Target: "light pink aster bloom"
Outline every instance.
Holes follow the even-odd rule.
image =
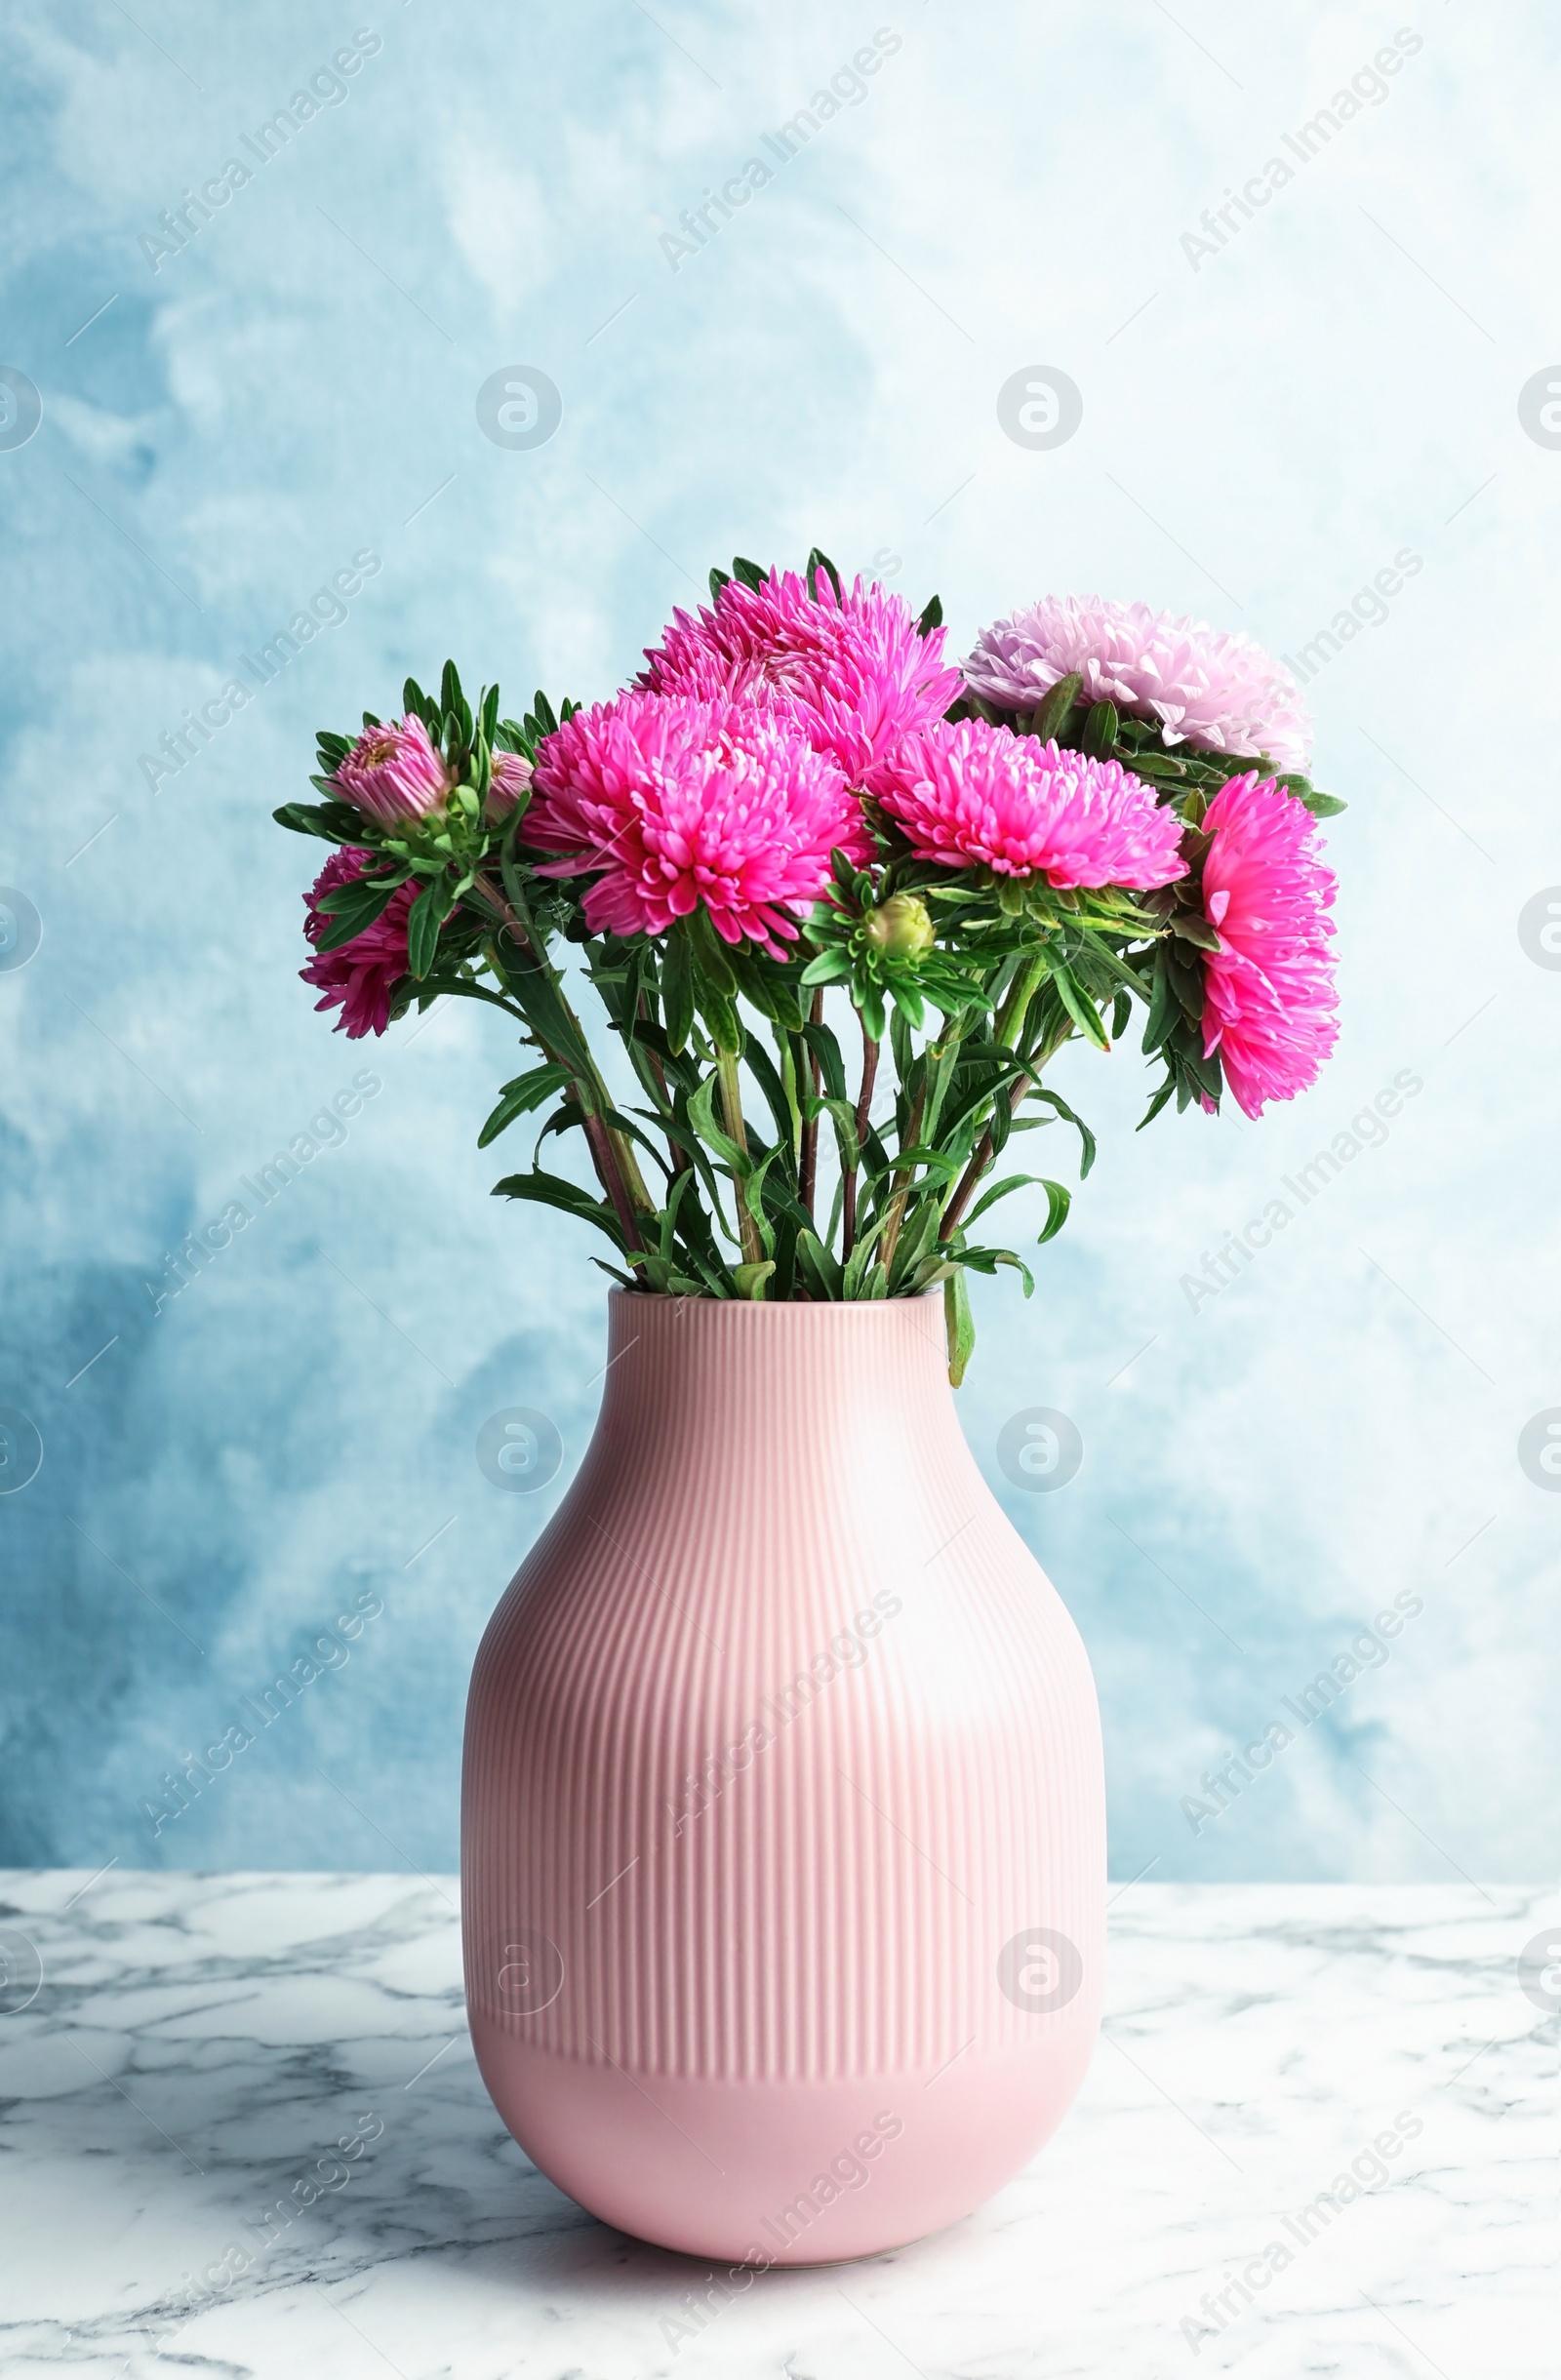
[[[316,1004],[318,1012],[340,1007],[336,1027],[354,1039],[387,1030],[390,995],[395,982],[408,972],[407,920],[419,889],[415,882],[398,889],[378,920],[368,930],[329,952],[316,954],[300,972],[303,980],[325,994]],[[356,881],[375,854],[345,846],[331,855],[304,900],[308,911],[303,932],[311,944],[318,942],[333,921],[320,906],[321,896],[333,888]]]
[[[859,576],[838,601],[825,572],[816,573],[817,599],[797,573],[775,573],[756,590],[734,578],[697,616],[678,610],[659,649],[647,649],[648,667],[637,683],[648,691],[790,705],[815,748],[835,757],[852,785],[909,730],[941,717],[962,689],[959,672],[943,663],[943,631],[940,626],[923,638],[905,600]]]
[[[1001,875],[1039,876],[1058,888],[1119,886],[1141,891],[1163,886],[1187,873],[1180,852],[1181,822],[1172,810],[1160,807],[1144,784],[1119,766],[976,720],[926,727],[905,737],[894,753],[868,773],[866,788],[901,825],[919,855],[954,868],[983,863]]]
[[[830,882],[829,854],[837,846],[862,861],[869,852],[859,805],[835,760],[814,750],[786,711],[632,691],[578,713],[540,743],[534,777],[534,798],[520,830],[524,842],[561,855],[538,869],[544,876],[599,872],[583,902],[585,922],[595,932],[659,934],[702,904],[723,940],[734,945],[745,936],[772,951],[797,935],[796,918],[806,915]]]
[[[1124,714],[1160,722],[1165,743],[1240,755],[1265,755],[1281,770],[1304,771],[1310,755],[1310,727],[1293,675],[1248,637],[1153,611],[1141,603],[1127,604],[1099,597],[1046,597],[982,630],[963,671],[970,688],[1002,709],[1030,709],[1064,675],[1082,673],[1081,700],[1109,700]]]
[[[490,819],[505,817],[533,780],[533,763],[523,755],[504,751],[495,751],[492,756],[491,778],[487,807]]]
[[[367,728],[331,779],[343,798],[384,827],[406,824],[442,807],[454,783],[420,718],[411,713],[403,721]]]
[[[1220,951],[1203,954],[1206,1007],[1203,1021],[1205,1054],[1220,1053],[1226,1082],[1245,1115],[1257,1119],[1265,1101],[1291,1098],[1314,1082],[1337,1038],[1332,922],[1326,914],[1336,898],[1337,879],[1319,860],[1316,822],[1299,801],[1254,772],[1228,780],[1210,805],[1203,826],[1215,837],[1204,866],[1204,910],[1221,939]]]

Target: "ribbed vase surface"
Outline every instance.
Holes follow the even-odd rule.
[[[464,1746],[462,1889],[467,2003],[477,2061],[500,2113],[535,2164],[604,2222],[679,2251],[749,2265],[832,2262],[905,2242],[964,2215],[1021,2168],[1060,2121],[1083,2077],[1098,2026],[1103,1977],[1104,1799],[1098,1706],[1085,1649],[1066,1609],[986,1488],[954,1416],[937,1297],[844,1305],[768,1305],[613,1292],[602,1413],[574,1485],[496,1610],[474,1665]]]

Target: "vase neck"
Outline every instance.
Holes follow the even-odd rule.
[[[646,1461],[659,1457],[680,1468],[731,1459],[751,1466],[766,1446],[778,1461],[795,1458],[810,1467],[830,1451],[860,1454],[864,1431],[879,1452],[960,1437],[947,1379],[941,1300],[935,1296],[858,1303],[776,1304],[614,1291],[610,1298],[609,1357],[596,1445],[620,1460],[633,1448]]]

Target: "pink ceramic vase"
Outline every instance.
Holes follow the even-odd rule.
[[[563,2190],[608,2224],[676,2250],[753,2266],[835,2261],[900,2244],[960,2218],[1019,2171],[1049,2136],[1077,2091],[1098,2029],[1103,1967],[1104,1814],[1100,1721],[1088,1657],[1066,1609],[986,1488],[953,1412],[938,1298],[776,1306],[612,1292],[605,1402],[580,1474],[496,1611],[475,1662],[465,1735],[462,1880],[467,2004],[477,2061],[498,2109],[529,2158]]]

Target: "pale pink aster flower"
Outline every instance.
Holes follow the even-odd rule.
[[[523,755],[506,751],[496,751],[492,754],[491,778],[487,804],[489,817],[496,820],[508,815],[517,801],[530,785],[533,774],[533,763]]]
[[[903,828],[918,855],[955,868],[983,863],[997,873],[1018,877],[1039,875],[1058,888],[1119,886],[1141,891],[1163,886],[1187,873],[1180,852],[1181,820],[1122,766],[1036,740],[979,719],[923,728],[906,736],[893,754],[867,773],[866,789]]]
[[[387,1030],[390,996],[395,982],[408,972],[407,920],[420,887],[413,882],[398,889],[378,920],[361,933],[327,953],[317,953],[300,972],[303,980],[325,994],[316,1004],[316,1010],[341,1009],[335,1027],[353,1039]],[[312,945],[322,937],[333,920],[319,905],[322,895],[335,887],[356,881],[376,854],[345,846],[331,855],[304,900],[308,911],[303,932]]]
[[[1226,1081],[1243,1113],[1256,1120],[1265,1101],[1291,1098],[1314,1082],[1337,1038],[1332,922],[1326,914],[1336,896],[1337,879],[1319,860],[1316,822],[1299,801],[1254,772],[1228,780],[1210,805],[1203,825],[1213,836],[1203,874],[1205,913],[1221,937],[1220,951],[1203,953],[1205,1007],[1203,1025],[1205,1055],[1218,1050]]]
[[[345,799],[381,826],[392,828],[411,822],[442,807],[454,782],[420,717],[410,713],[403,721],[367,728],[345,759],[340,762],[331,781]]]
[[[1310,754],[1310,727],[1293,675],[1245,635],[1105,598],[1049,596],[983,629],[963,668],[969,688],[1002,709],[1030,710],[1059,680],[1076,671],[1082,675],[1081,700],[1111,700],[1120,713],[1160,723],[1164,743],[1239,755],[1265,755],[1282,771],[1305,771]]]
[[[775,573],[756,590],[734,578],[697,617],[678,610],[659,649],[647,649],[648,667],[637,683],[645,691],[790,705],[815,748],[833,755],[853,784],[909,730],[941,717],[962,689],[959,672],[943,663],[943,629],[935,627],[924,638],[905,600],[859,576],[838,601],[825,572],[816,573],[816,599],[796,573]]]
[[[561,855],[538,869],[543,876],[600,872],[583,899],[585,923],[594,932],[660,934],[702,904],[723,940],[734,945],[745,936],[776,954],[830,883],[830,851],[839,847],[861,862],[869,854],[860,808],[834,759],[815,751],[787,713],[738,703],[630,692],[577,713],[539,746],[532,804],[520,830],[524,842]]]

